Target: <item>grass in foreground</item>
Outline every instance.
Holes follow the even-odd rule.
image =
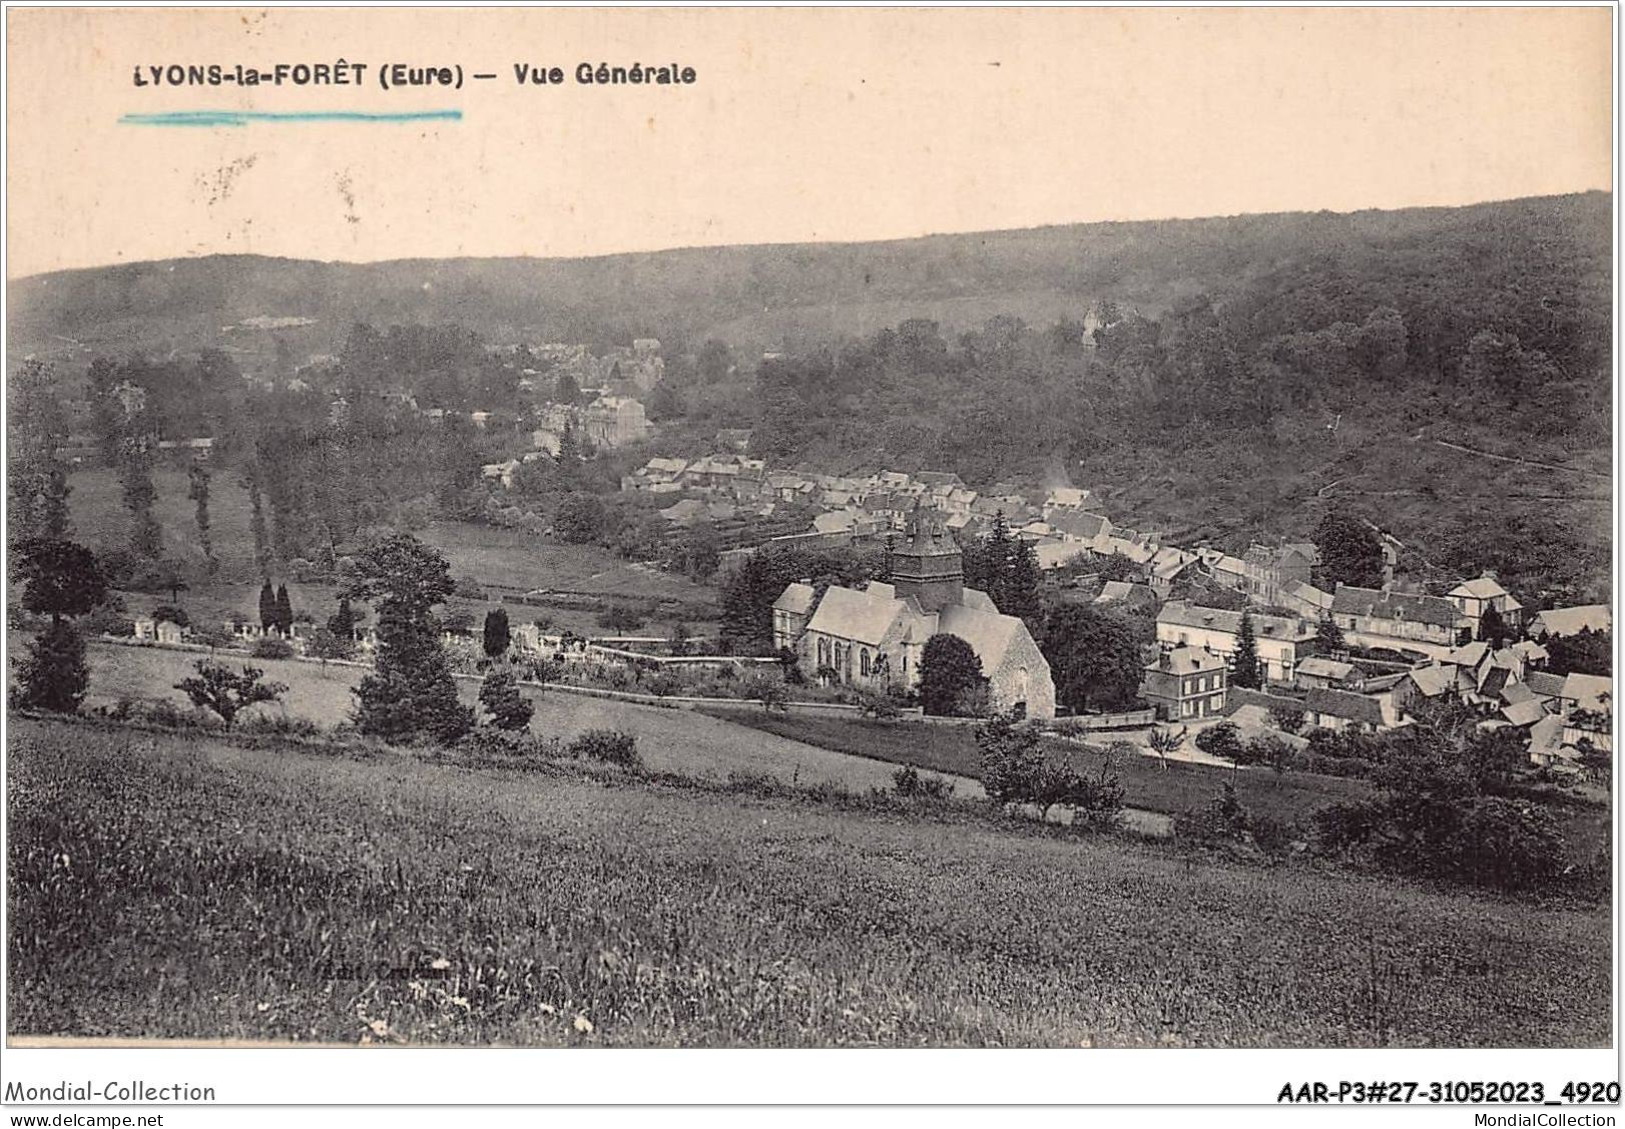
[[[1609,1037],[1610,920],[1606,908],[1518,904],[1300,868],[1196,867],[1153,847],[657,787],[428,764],[405,755],[356,760],[193,738],[15,718],[11,729],[10,1020],[12,1034],[476,1043],[659,1045],[1604,1045]]]

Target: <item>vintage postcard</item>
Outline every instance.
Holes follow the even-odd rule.
[[[980,1096],[957,1069],[898,1063],[895,1095],[913,1100],[1584,1106],[1616,1102],[1613,876],[1613,7],[1509,8],[12,8],[6,13],[6,1035],[10,1105],[182,1105],[430,1099],[446,1076],[356,1048],[604,1048],[545,1094],[504,1065],[490,1101],[616,1100],[617,1049],[1071,1048],[1082,1071]],[[1503,1050],[1493,1071],[1411,1065],[1381,1083],[1330,1056],[1311,1074],[1264,1054],[1221,1069],[1205,1051]],[[348,1048],[307,1093],[240,1060],[158,1070],[211,1046]],[[884,1100],[886,1085],[774,1067],[724,1100]],[[100,1046],[151,1059],[85,1083],[56,1064]],[[688,1093],[727,1060],[705,1057],[635,1100]],[[1107,1072],[1087,1056],[1140,1049]],[[1519,1059],[1527,1047],[1593,1057]]]

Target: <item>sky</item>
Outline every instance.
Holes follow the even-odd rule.
[[[1611,9],[672,9],[434,10],[422,9],[10,10],[7,17],[8,275],[217,252],[350,261],[449,256],[579,256],[696,245],[864,240],[1090,221],[1456,204],[1612,187]],[[367,64],[363,86],[137,87],[135,68],[190,63],[256,67],[343,61]],[[127,124],[123,116],[201,110],[277,113],[461,111],[459,120],[369,122],[314,120],[185,127]],[[690,85],[577,85],[580,62],[692,66]],[[378,86],[385,62],[464,68],[463,89]],[[518,85],[514,65],[559,66],[563,85]]]

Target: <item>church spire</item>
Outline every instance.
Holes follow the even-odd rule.
[[[961,603],[963,594],[963,563],[961,551],[947,530],[940,511],[917,502],[908,519],[904,544],[892,554],[892,583],[899,597],[914,597],[925,612],[936,612],[947,606]]]

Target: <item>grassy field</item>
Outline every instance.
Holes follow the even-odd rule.
[[[1610,920],[1606,909],[1520,905],[1311,870],[1200,865],[1145,845],[674,789],[431,765],[403,756],[363,760],[231,745],[213,739],[17,719],[10,734],[10,1034],[545,1045],[1036,1045],[1040,1046],[1605,1045],[1609,1034]]]
[[[1172,815],[1205,806],[1228,781],[1251,811],[1285,821],[1303,818],[1322,806],[1370,796],[1370,787],[1362,781],[1302,773],[1281,775],[1257,770],[1238,771],[1199,764],[1160,761],[1137,754],[1113,759],[1124,787],[1127,804]],[[979,779],[980,757],[972,727],[918,722],[880,722],[833,717],[730,711],[725,716],[738,723],[801,742],[864,757]],[[1096,772],[1104,759],[1098,752],[1068,743],[1049,741],[1046,746],[1054,756],[1071,756],[1078,768]]]
[[[451,564],[454,577],[468,576],[486,583],[529,590],[535,588],[596,593],[624,599],[672,599],[714,604],[717,593],[682,576],[636,567],[605,549],[588,545],[574,545],[513,530],[461,522],[431,524],[417,535],[440,550]]]
[[[420,538],[440,549],[452,566],[453,576],[487,584],[593,592],[631,602],[666,599],[713,607],[717,593],[686,578],[633,565],[600,548],[540,540],[525,534],[466,523],[445,523],[418,532]],[[198,623],[226,622],[235,613],[257,621],[259,582],[255,571],[247,494],[234,471],[218,467],[211,483],[211,540],[222,567],[215,581],[181,593],[181,602]],[[115,471],[104,467],[75,471],[70,477],[70,502],[75,538],[101,550],[128,544],[129,522]],[[155,512],[164,530],[165,555],[201,565],[203,558],[184,471],[160,467],[154,471]],[[514,623],[545,617],[550,630],[569,630],[588,635],[605,633],[592,610],[509,607]],[[287,582],[295,609],[309,611],[319,622],[329,617],[337,603],[332,585]],[[447,606],[479,619],[498,603],[456,598]],[[127,601],[131,611],[143,613],[170,600],[168,592],[151,596],[132,594]],[[694,634],[714,634],[716,622],[703,614],[682,617]],[[666,635],[677,618],[656,614],[645,629],[650,634]]]
[[[542,734],[568,738],[590,728],[617,728],[637,735],[647,764],[653,769],[723,782],[733,773],[757,774],[804,785],[831,783],[863,793],[871,787],[890,788],[893,769],[886,764],[767,734],[700,714],[526,687],[521,691],[536,704],[531,729]],[[164,699],[188,707],[186,696],[173,688],[203,655],[180,651],[95,644],[88,649],[92,680],[86,708],[111,705],[119,699]],[[365,673],[361,668],[286,660],[254,660],[232,657],[231,663],[249,662],[265,670],[267,679],[284,683],[290,688],[280,703],[255,705],[243,717],[283,715],[332,726],[346,720],[355,705],[351,690]],[[458,690],[467,704],[477,701],[479,682],[460,678]],[[973,798],[981,794],[979,787],[966,783],[957,793]]]

